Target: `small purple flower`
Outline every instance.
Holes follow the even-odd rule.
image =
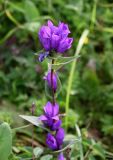
[[[56,102],[54,105],[50,102],[46,102],[48,103],[44,106],[44,112],[45,114],[40,116],[40,118],[39,119],[43,122],[45,126],[48,126],[52,131],[53,129],[53,131],[58,129],[61,125],[62,121],[61,123],[61,120],[59,120],[59,114],[58,116],[59,112],[59,106]]]
[[[43,52],[45,53],[40,53],[38,58],[39,62],[42,62],[47,56],[48,58],[49,52]]]
[[[65,134],[64,129],[63,128],[59,128],[58,131],[57,131],[55,136],[57,141],[58,147],[60,149],[63,143],[64,138]]]
[[[54,137],[52,134],[48,133],[46,140],[46,143],[49,148],[53,150],[57,150],[61,149],[61,147],[63,143],[65,132],[64,134],[64,129],[63,128],[59,128],[56,132],[56,134]]]
[[[71,45],[73,41],[73,38],[69,38],[68,35],[70,32],[70,31],[67,24],[65,24],[61,22],[59,22],[58,26],[54,26],[52,22],[49,20],[46,27],[46,25],[45,25],[40,28],[38,35],[39,35],[39,39],[42,45],[46,51],[53,51],[53,50],[60,53],[63,53],[70,48],[71,48]]]
[[[54,71],[51,78],[51,74],[50,70],[44,78],[44,80],[46,80],[48,84],[49,87],[54,90],[55,93],[57,89],[57,75]]]
[[[58,156],[58,160],[64,160],[64,156],[63,153],[60,153]]]
[[[49,148],[53,150],[56,150],[58,146],[57,147],[57,142],[55,138],[52,134],[48,133],[46,140],[46,143]]]

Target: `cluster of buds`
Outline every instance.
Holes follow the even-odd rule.
[[[47,103],[44,107],[44,114],[40,116],[40,119],[43,123],[45,127],[49,128],[50,132],[50,133],[47,134],[46,141],[47,146],[52,150],[56,151],[62,149],[63,142],[65,134],[64,129],[61,127],[62,123],[59,112],[59,106],[56,102],[55,95],[57,93],[58,87],[58,76],[56,72],[51,68],[50,67],[49,70],[47,74],[44,78],[52,95],[52,102],[47,102]],[[42,26],[39,31],[38,36],[39,34],[39,39],[45,51],[39,54],[39,61],[42,62],[45,58],[50,56],[51,58],[51,65],[56,62],[54,62],[54,54],[52,53],[61,54],[63,53],[70,48],[73,40],[73,38],[69,38],[68,35],[70,32],[70,31],[67,24],[66,24],[59,22],[58,26],[52,25],[54,24],[50,21],[48,21],[47,25]],[[58,160],[64,160],[64,156],[61,152],[58,156]]]

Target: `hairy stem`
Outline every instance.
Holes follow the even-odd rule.
[[[54,87],[53,84],[54,86],[53,81],[53,77],[54,71],[51,66],[51,82],[52,92],[52,96],[53,106],[55,103],[55,96]],[[54,63],[54,59],[52,59],[52,66]]]

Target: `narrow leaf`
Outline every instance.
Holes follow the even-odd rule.
[[[42,159],[39,160],[53,160],[53,155],[48,155],[50,154],[46,155],[40,158]]]
[[[36,158],[39,158],[43,152],[44,151],[43,148],[39,147],[35,147],[37,148],[34,148],[33,152]]]
[[[42,123],[39,119],[39,117],[33,116],[19,115],[20,117],[29,122],[36,126],[44,129],[48,131],[48,129],[44,127]]]
[[[63,66],[75,60],[80,57],[79,55],[75,55],[75,56],[68,57],[64,57],[58,56],[55,60],[55,64],[52,65],[52,68],[56,70],[57,70]]]
[[[24,4],[24,8],[25,14],[24,12],[26,20],[29,22],[37,20],[37,19],[39,16],[38,8],[36,8],[35,4],[32,2],[34,1],[26,0],[24,2],[25,6]]]

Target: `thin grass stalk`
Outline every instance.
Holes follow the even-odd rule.
[[[80,140],[79,143],[80,155],[80,160],[84,160],[84,157],[82,143],[82,138],[80,130],[78,126],[79,125],[75,125],[77,134]]]
[[[70,96],[71,89],[72,85],[73,79],[74,74],[76,65],[76,61],[77,60],[73,61],[70,72],[68,82],[67,88],[66,101],[66,106],[65,104],[66,108],[66,109],[65,113],[66,111],[65,124],[66,130],[67,132],[68,126],[68,116],[69,110]],[[84,30],[79,40],[77,48],[74,55],[78,56],[83,46],[85,40],[88,35],[89,31],[90,30],[85,29],[87,30]]]

